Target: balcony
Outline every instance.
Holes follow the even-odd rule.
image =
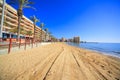
[[[2,12],[2,7],[0,7],[0,12]]]
[[[23,27],[26,25],[23,23],[19,24]]]
[[[6,16],[6,18],[7,20],[12,22],[13,23],[17,23],[15,24],[19,23],[14,19],[10,18],[12,17]]]
[[[15,14],[13,15],[17,16],[17,11],[12,9],[12,7],[8,5],[6,6],[6,10],[12,14]]]
[[[33,29],[23,23],[21,23],[21,27],[22,26],[28,30],[32,30]]]
[[[26,31],[31,31],[29,30],[24,27],[22,28]]]
[[[17,20],[18,17],[14,14],[10,13],[12,12],[6,11],[6,15],[16,20]]]
[[[10,30],[13,29],[7,26],[3,26],[3,31],[8,32],[10,32]]]
[[[12,29],[10,27],[6,26],[3,27],[6,29]]]
[[[18,24],[14,24],[8,21],[6,21],[7,24],[13,27],[16,27],[17,25]]]
[[[27,25],[27,26],[32,27],[33,24],[30,24],[27,20],[23,19],[20,21],[22,22]]]
[[[23,23],[23,19],[21,22],[22,26],[26,27],[26,28],[31,30],[32,29],[34,28],[32,27],[31,27],[25,24],[25,20]]]
[[[26,29],[30,30],[34,29],[28,26],[26,26],[25,25]]]
[[[28,31],[32,31],[34,29],[31,29],[25,26],[25,27]]]

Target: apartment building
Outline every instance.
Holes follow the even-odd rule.
[[[41,37],[42,37],[42,41],[48,41],[50,39],[48,34],[45,34],[47,33],[43,30],[41,30],[41,28],[37,26],[36,25],[35,32],[35,38],[37,39],[41,39]],[[41,33],[41,31],[42,31],[42,32]],[[41,35],[42,35],[42,36],[41,36]]]
[[[13,29],[14,31],[15,27],[17,30],[18,23],[17,10],[10,6],[11,5],[6,4],[5,6],[5,10],[4,14],[5,12],[4,17],[4,25],[2,30],[4,31],[2,31],[3,35],[2,34],[3,38],[11,38],[9,37],[16,38],[17,36],[17,32],[12,32]],[[21,27],[24,31],[25,32],[32,31],[33,34],[34,32],[34,25],[32,21],[23,15],[20,26],[21,26]],[[41,28],[40,29],[37,25],[35,28],[35,37],[36,39],[40,39],[41,35],[40,37],[41,33]],[[23,37],[29,37],[33,38],[33,35],[30,35],[30,36],[25,33],[21,33],[20,36]],[[2,2],[0,2],[0,21],[1,23],[2,9]],[[43,34],[44,37],[45,31],[42,32]]]
[[[40,28],[37,26],[36,25],[35,32],[35,37],[36,39],[40,39],[41,37],[41,28]]]
[[[80,37],[78,36],[79,37],[74,37],[73,40],[75,43],[79,43],[80,41]]]
[[[51,40],[50,36],[47,32],[45,40],[47,41]]]

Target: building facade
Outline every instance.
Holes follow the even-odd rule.
[[[79,43],[80,41],[80,37],[74,37],[73,40],[75,43]]]
[[[11,38],[9,37],[14,38],[18,37],[17,36],[17,30],[15,33],[15,29],[17,29],[18,23],[18,21],[17,10],[10,6],[11,5],[6,4],[5,6],[4,17],[4,23],[2,24],[4,24],[2,28],[2,38]],[[21,36],[25,37],[29,37],[33,38],[33,34],[31,35],[29,35],[25,32],[32,31],[30,32],[34,33],[34,25],[32,21],[23,15],[22,17],[20,26],[24,32],[20,32],[20,36],[23,37]],[[43,38],[43,40],[44,38],[45,40],[44,35],[46,32],[44,30],[40,30],[42,29],[40,27],[36,26],[35,29],[35,37],[36,39],[40,39],[41,35],[40,37],[41,33],[41,31],[42,31],[43,35],[42,34]],[[2,2],[0,2],[0,21],[1,23],[2,11]]]

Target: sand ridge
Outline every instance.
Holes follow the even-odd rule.
[[[113,57],[108,56],[97,53],[96,52],[71,46],[68,45],[63,43],[53,43],[51,44],[42,46],[28,50],[20,52],[19,51],[13,54],[13,53],[5,55],[0,55],[0,80],[120,80],[120,59]]]

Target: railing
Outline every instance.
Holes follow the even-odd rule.
[[[22,47],[24,47],[24,50],[26,50],[26,47],[27,45],[31,47],[32,49],[34,44],[36,47],[37,45],[40,41],[41,40],[37,40],[26,38],[22,39],[21,37],[20,39],[14,38],[0,38],[0,50],[7,49],[7,52],[10,53],[12,48],[17,47],[20,49]]]

